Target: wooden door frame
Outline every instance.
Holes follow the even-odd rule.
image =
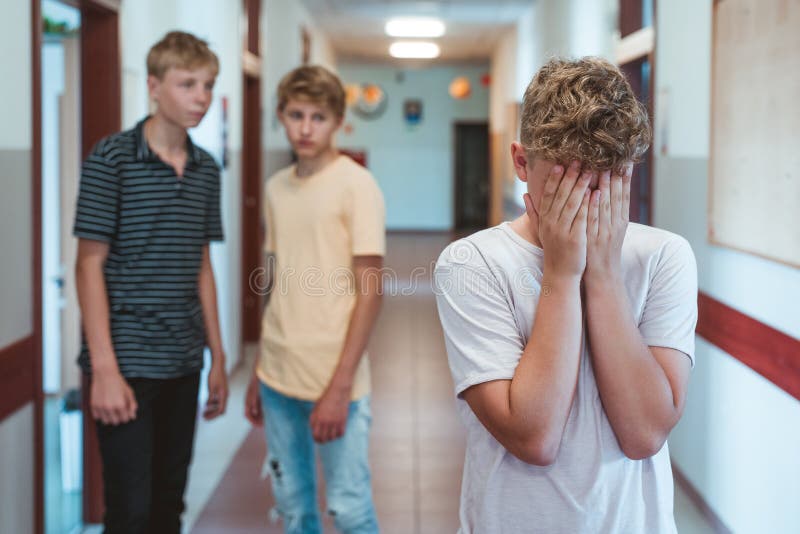
[[[81,160],[85,157],[98,140],[121,129],[121,63],[119,43],[119,16],[120,0],[59,0],[63,3],[79,9],[81,13],[80,37],[81,41]],[[33,139],[32,162],[33,287],[34,331],[32,343],[33,358],[30,364],[34,382],[35,422],[34,438],[35,446],[35,533],[44,533],[44,437],[42,371],[42,285],[41,281],[42,263],[41,183],[42,179],[41,111],[41,53],[42,45],[41,0],[31,0],[32,48],[32,91]],[[93,419],[89,416],[87,382],[82,383],[83,401],[83,522],[98,523],[102,521],[103,505],[102,467]]]
[[[81,13],[81,155],[84,160],[92,148],[101,138],[120,131],[122,111],[120,40],[119,33],[119,0],[77,0]],[[91,416],[89,401],[89,384],[85,377],[82,382],[83,412],[83,459],[83,517],[85,523],[101,523],[104,511],[102,465],[94,422]]]
[[[258,269],[264,266],[264,257],[261,251],[265,231],[262,210],[263,181],[262,176],[262,143],[260,53],[259,45],[260,37],[260,8],[261,0],[242,0],[247,21],[243,55],[245,59],[242,82],[243,110],[241,185],[241,283],[240,291],[241,321],[241,343],[256,342],[260,339],[260,322],[263,298],[251,285],[251,280]]]
[[[41,58],[42,46],[41,0],[31,0],[32,72],[32,151],[31,155],[32,183],[32,220],[33,237],[32,241],[33,303],[33,334],[31,370],[33,374],[34,432],[34,527],[36,534],[43,534],[45,526],[44,489],[44,424],[43,409],[44,399],[42,371],[43,367],[42,314],[42,159],[42,134],[41,130],[42,102]]]
[[[620,0],[619,5],[618,22],[621,39],[643,28],[643,0]],[[651,128],[655,128],[656,72],[656,54],[657,48],[655,40],[649,53],[631,59],[619,65],[620,69],[624,72],[626,66],[644,61],[649,62],[650,70],[648,83],[647,108],[651,124]],[[654,189],[655,159],[653,143],[655,139],[653,137],[651,144],[644,156],[648,172],[646,177],[647,197],[647,215],[646,220],[638,220],[643,224],[650,225],[654,219]],[[652,0],[652,27],[654,35],[657,35],[657,0]],[[639,216],[639,210],[640,198],[635,198],[636,205],[631,207],[631,213]],[[639,173],[639,166],[634,171],[634,177]],[[631,203],[634,203],[634,195],[631,193]],[[641,84],[641,76],[636,81]],[[637,194],[640,188],[637,183]]]

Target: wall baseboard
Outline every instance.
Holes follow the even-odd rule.
[[[673,460],[672,465],[673,478],[676,485],[680,487],[693,503],[710,526],[712,527],[715,534],[732,534],[732,530],[727,527],[716,513],[708,504],[700,493],[683,473],[675,464]]]

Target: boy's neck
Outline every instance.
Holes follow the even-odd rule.
[[[298,159],[295,168],[296,176],[300,178],[306,177],[314,174],[336,159],[339,155],[338,151],[333,147],[329,147],[329,148],[316,156],[312,158],[304,158]]]
[[[538,236],[538,221],[530,221],[526,212],[519,217],[511,222],[510,225],[513,231],[519,235],[524,239],[539,248],[542,248],[542,244]]]
[[[186,142],[188,134],[184,128],[169,121],[156,112],[155,114],[146,121],[144,125],[143,131],[145,139],[150,147],[157,152],[169,154],[177,154],[186,152]]]

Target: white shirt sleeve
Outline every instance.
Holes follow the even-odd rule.
[[[518,329],[507,292],[473,245],[463,240],[450,245],[441,255],[435,269],[435,289],[440,320],[443,328],[448,359],[457,396],[473,385],[494,380],[512,378],[524,348],[524,340]]]
[[[667,242],[663,248],[651,277],[650,284],[639,328],[641,334],[647,346],[656,346],[676,349],[688,355],[694,366],[695,330],[697,319],[697,272],[695,259],[689,243],[682,237],[676,236]]]

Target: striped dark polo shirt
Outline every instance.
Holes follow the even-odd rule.
[[[104,271],[109,301],[111,336],[121,373],[126,377],[173,378],[199,371],[202,367],[205,336],[203,317],[198,291],[198,279],[203,246],[212,240],[222,240],[219,167],[208,153],[187,140],[188,155],[183,177],[178,178],[173,167],[163,162],[149,147],[143,136],[144,119],[133,128],[102,139],[83,164],[73,233],[76,237],[110,243],[110,248]],[[91,372],[88,349],[84,336],[78,362],[84,371]]]

